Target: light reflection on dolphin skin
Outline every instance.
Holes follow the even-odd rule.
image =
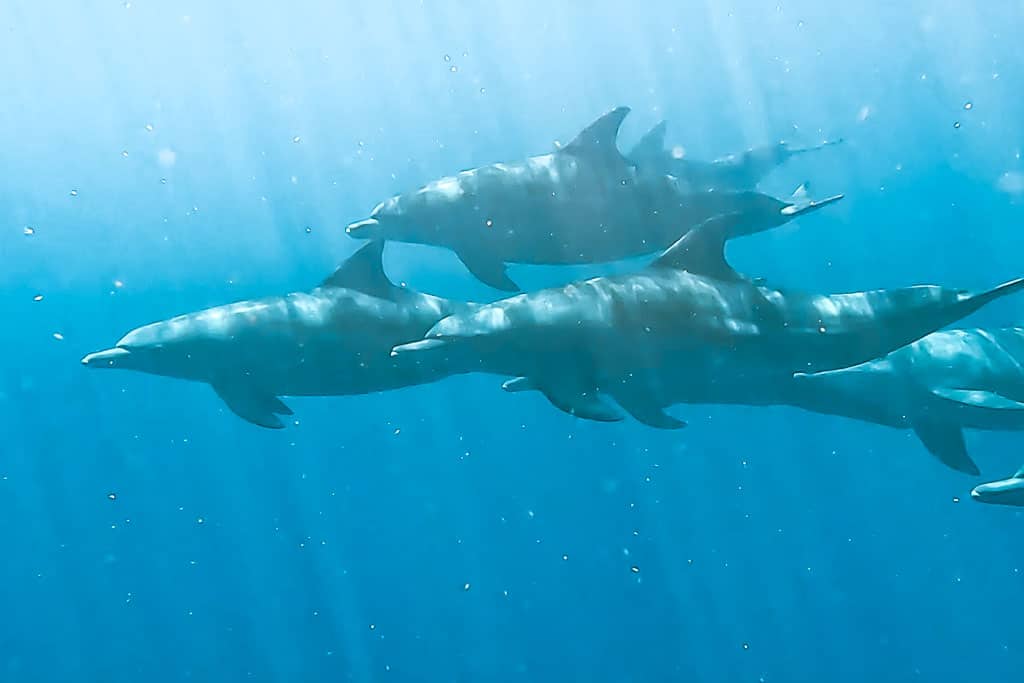
[[[978,502],[992,504],[1017,507],[1024,507],[1024,466],[1016,474],[1009,478],[1003,480],[982,484],[974,488],[971,493],[972,499]]]
[[[797,147],[783,141],[770,145],[755,147],[738,154],[732,154],[710,161],[694,160],[683,154],[683,150],[670,150],[666,148],[665,141],[667,122],[662,121],[643,136],[634,148],[627,154],[628,158],[642,168],[646,167],[675,177],[684,183],[687,190],[694,192],[713,191],[734,191],[753,190],[767,174],[796,156],[819,150],[842,143],[840,138],[805,147]]]
[[[417,339],[443,316],[468,311],[475,305],[448,300],[397,287],[385,276],[382,265],[383,242],[370,242],[345,261],[329,279],[311,291],[230,304],[172,318],[135,329],[123,337],[113,348],[87,355],[81,360],[86,367],[124,369],[209,383],[234,413],[255,424],[273,429],[285,426],[278,416],[293,414],[278,396],[317,396],[362,394],[436,381],[450,372],[443,362],[424,366],[389,356],[390,349],[399,342]]]
[[[600,396],[609,395],[630,415],[651,426],[678,427],[682,424],[664,413],[664,407],[699,396],[730,393],[730,387],[759,387],[768,382],[790,382],[793,372],[811,372],[846,367],[882,356],[955,321],[995,299],[1024,288],[1024,280],[1016,280],[979,295],[930,285],[838,295],[819,295],[771,290],[739,276],[725,261],[723,249],[735,215],[713,218],[681,239],[646,269],[637,273],[598,278],[515,296],[443,319],[425,335],[430,342],[396,346],[395,354],[443,360],[524,379],[505,386],[512,390],[535,389],[544,393],[554,406],[572,414],[601,421],[615,420],[615,413]],[[669,378],[652,392],[650,378]]]
[[[883,358],[852,367],[826,372],[796,375],[788,402],[811,411],[848,417],[902,429],[912,429],[935,457],[952,468],[971,474],[979,474],[979,469],[967,453],[962,429],[995,430],[1024,430],[1024,328],[998,329],[965,329],[936,332]]]
[[[838,195],[816,203],[801,194],[787,202],[754,192],[691,192],[676,178],[661,172],[646,171],[622,156],[616,145],[617,132],[630,109],[621,107],[607,113],[580,133],[571,143],[554,152],[513,163],[499,163],[468,170],[381,202],[368,218],[348,225],[347,232],[355,238],[379,239],[442,246],[452,249],[479,280],[506,292],[520,289],[506,272],[506,263],[545,264],[582,264],[608,262],[660,251],[672,243],[684,232],[711,217],[727,213],[742,213],[744,220],[735,224],[745,234],[770,229],[842,198]]]

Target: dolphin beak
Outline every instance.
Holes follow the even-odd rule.
[[[120,347],[113,348],[89,354],[81,359],[82,365],[99,368],[115,366],[116,361],[123,359],[132,354],[128,349]]]
[[[400,345],[393,348],[390,353],[391,357],[425,352],[442,348],[449,343],[445,340],[438,337]]]
[[[806,202],[798,204],[790,204],[781,209],[780,213],[784,216],[789,217],[793,217],[813,212],[844,198],[843,193],[820,200]]]
[[[347,234],[354,238],[361,239],[372,239],[374,229],[380,226],[379,220],[373,218],[369,218],[364,220],[352,223],[346,229]]]

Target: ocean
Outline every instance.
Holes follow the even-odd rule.
[[[89,372],[78,360],[143,324],[222,303],[313,288],[359,246],[344,230],[385,198],[462,169],[551,151],[611,107],[631,106],[618,146],[625,150],[662,118],[680,155],[705,160],[783,139],[806,145],[841,136],[843,145],[795,159],[769,176],[760,189],[783,198],[807,180],[817,195],[846,194],[837,206],[729,246],[737,269],[798,290],[845,291],[930,282],[981,289],[1021,275],[1024,215],[1022,10],[1018,3],[740,1],[614,2],[174,2],[94,0],[59,4],[7,0],[0,8],[0,293],[3,321],[0,343],[0,677],[3,683],[74,681],[558,681],[812,682],[1016,680],[1024,647],[1024,551],[1019,510],[973,503],[971,486],[1016,472],[1024,457],[1016,434],[969,432],[968,445],[986,480],[942,468],[910,433],[781,407],[681,406],[671,409],[690,426],[665,433],[635,423],[597,424],[555,412],[541,396],[502,393],[499,378],[477,374],[366,396],[288,398],[295,414],[281,431],[262,430],[235,417],[206,385],[137,373]],[[436,295],[482,301],[499,298],[443,249],[392,243],[384,254],[390,277]],[[525,290],[637,267],[644,260],[593,266],[512,266]],[[1010,297],[970,317],[966,325],[1001,326],[1024,323],[1024,299]]]

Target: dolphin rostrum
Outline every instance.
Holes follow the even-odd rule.
[[[640,167],[671,175],[684,182],[686,188],[692,192],[711,191],[734,191],[753,190],[767,174],[796,156],[842,143],[842,137],[806,147],[796,147],[784,141],[752,148],[740,154],[732,154],[710,161],[701,161],[688,158],[679,150],[668,150],[664,144],[667,122],[662,121],[643,136],[626,156]]]
[[[758,285],[738,275],[725,260],[723,250],[733,217],[720,215],[684,236],[646,269],[632,274],[603,277],[519,295],[445,318],[435,325],[422,341],[396,346],[395,355],[452,362],[463,372],[478,370],[519,377],[506,386],[509,390],[537,389],[556,407],[580,417],[604,421],[621,420],[620,414],[600,398],[605,393],[639,421],[657,427],[676,428],[684,425],[663,410],[693,390],[686,382],[704,386],[757,383],[767,378],[846,367],[887,354],[965,316],[993,300],[1023,288],[1024,279],[1014,280],[982,294],[931,286],[828,295],[783,292]],[[636,389],[634,377],[665,376],[679,381],[664,384],[660,395]]]
[[[974,488],[971,493],[972,498],[978,502],[1019,507],[1024,507],[1024,467],[1020,467],[1016,474],[1009,478],[1003,480],[982,484]]]
[[[986,430],[1024,430],[1024,328],[991,329],[967,329],[936,332],[883,358],[847,368],[810,374],[796,374],[787,402],[815,412],[844,416],[897,428],[912,429],[931,453],[949,467],[973,475],[979,474],[979,469],[966,450],[963,428]]]
[[[369,218],[349,225],[346,231],[353,237],[443,246],[452,249],[475,276],[488,285],[504,291],[520,290],[506,272],[507,263],[544,264],[580,264],[612,261],[659,251],[671,244],[683,231],[715,215],[742,212],[744,233],[766,230],[840,199],[839,195],[815,202],[802,195],[787,203],[756,192],[688,192],[678,179],[660,172],[644,172],[620,153],[616,145],[617,133],[630,108],[620,107],[609,112],[581,132],[571,143],[551,153],[514,163],[500,163],[464,171],[455,176],[439,179],[416,191],[398,195],[378,204]]]
[[[440,363],[425,368],[388,355],[393,345],[419,337],[444,316],[468,311],[473,305],[417,293],[391,283],[382,267],[383,242],[370,242],[346,260],[330,277],[314,290],[224,305],[140,327],[128,333],[113,348],[89,354],[81,360],[87,367],[126,369],[208,383],[234,413],[257,426],[283,428],[279,416],[293,413],[277,396],[317,396],[362,394],[435,381],[447,373]]]

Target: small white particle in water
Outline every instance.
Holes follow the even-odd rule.
[[[400,428],[396,428],[394,431],[394,435],[398,436],[401,432],[401,430]]]
[[[159,164],[164,167],[171,167],[175,165],[176,161],[176,153],[172,150],[168,148],[160,149],[157,155],[158,161]]]
[[[963,106],[964,110],[969,110],[973,109],[973,104],[971,101],[967,101]]]
[[[952,499],[953,504],[954,503],[958,503],[960,502],[960,498],[958,496],[954,496]]]
[[[120,280],[114,280],[113,284],[115,288],[122,288],[124,283]]]
[[[32,300],[35,302],[39,302],[43,300],[43,296],[44,295],[38,294],[34,296]]]
[[[311,234],[312,230],[312,228],[308,226],[306,227],[305,228],[305,233],[307,234]]]
[[[527,513],[529,518],[533,519],[535,515],[534,511],[530,510],[528,510]]]
[[[818,330],[819,332],[823,334],[826,333],[826,329],[824,326],[820,326]]]
[[[672,148],[671,154],[674,159],[682,159],[685,155],[685,149],[681,146],[677,145]]]
[[[452,65],[449,70],[453,73],[457,72],[458,69],[456,65]]]
[[[484,94],[486,93],[486,89],[483,87],[481,87],[480,90],[480,94]]]
[[[126,150],[122,150],[121,154],[122,158],[127,158],[129,155],[128,151]]]
[[[77,189],[72,189],[70,192],[70,196],[75,197],[79,196],[78,195],[78,193]]]
[[[566,561],[569,559],[567,554],[563,554],[562,556],[562,560],[565,561]]]
[[[151,124],[146,124],[145,126],[145,130],[148,132],[152,132],[154,129],[153,125]]]
[[[301,137],[297,135],[292,138],[292,142],[297,144],[301,142]]]
[[[631,567],[631,572],[635,574],[640,572],[638,571],[640,571],[639,567],[634,565],[634,566]]]
[[[959,121],[955,121],[953,125],[954,129],[958,129],[961,127],[961,123]]]
[[[858,114],[858,120],[862,122],[867,120],[871,114],[871,108],[865,104],[860,110]]]
[[[23,230],[23,234],[26,236],[31,236],[35,234],[35,230],[34,228],[30,226],[26,226]]]
[[[165,178],[161,178],[160,181],[161,184],[167,184],[167,179]]]
[[[60,332],[56,332],[52,335],[55,340],[60,341],[64,340],[64,336]]]
[[[744,642],[742,645],[742,649],[745,650],[749,650],[749,643]]]
[[[116,493],[112,492],[107,495],[108,499],[112,501],[116,500]]]
[[[204,524],[205,521],[203,517],[199,517],[196,519],[196,523],[200,525]]]
[[[451,60],[451,56],[447,54],[445,54],[443,58],[445,62],[450,62]]]
[[[464,584],[463,589],[465,591],[469,591],[471,587],[471,584],[467,582],[467,583]]]
[[[375,630],[376,627],[375,624],[371,623],[370,625],[369,623],[369,630]]]
[[[487,219],[485,222],[485,226],[489,228],[493,226],[493,222],[491,219]]]

